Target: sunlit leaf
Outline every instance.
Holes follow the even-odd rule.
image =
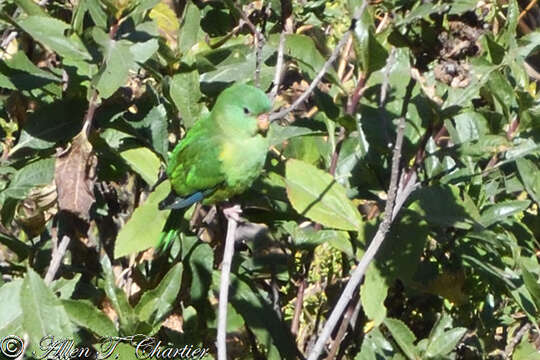
[[[286,167],[287,194],[293,206],[298,213],[307,217],[328,227],[338,229],[359,231],[363,223],[361,215],[345,194],[345,190],[332,176],[313,166],[298,160],[291,159],[287,162]]]

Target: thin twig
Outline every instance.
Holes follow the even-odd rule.
[[[349,37],[348,41],[342,53],[337,72],[338,76],[338,78],[343,79],[343,76],[345,72],[346,67],[348,63],[348,56],[352,47],[353,42],[353,38]]]
[[[407,173],[403,172],[400,180],[400,184],[398,188],[396,197],[395,204],[392,214],[392,221],[396,218],[397,214],[411,193],[421,185],[417,181],[417,175],[416,170],[412,169]]]
[[[504,358],[506,359],[510,359],[513,353],[514,349],[528,330],[532,327],[530,323],[526,323],[516,334],[514,338],[509,342],[505,349],[504,354]]]
[[[365,73],[361,73],[357,82],[355,89],[348,102],[346,112],[347,114],[352,116],[354,113],[359,102],[365,91],[366,87],[365,88],[365,83],[367,79]]]
[[[329,173],[333,176],[334,176],[337,168],[337,165],[342,142],[345,138],[345,128],[341,127],[339,131],[338,138],[336,142],[335,148],[332,154],[331,161],[329,169]]]
[[[6,52],[7,52],[7,47],[11,42],[11,41],[17,37],[18,33],[15,31],[11,31],[5,38],[2,42],[1,45],[1,49]]]
[[[350,32],[347,32],[343,38],[340,41],[336,47],[327,61],[312,82],[307,90],[294,101],[292,105],[278,112],[270,114],[269,120],[272,121],[282,118],[294,110],[308,98],[329,69],[337,57],[341,49],[345,44],[351,34]]]
[[[89,102],[89,106],[84,118],[82,132],[88,137],[90,133],[94,117],[95,112],[99,105],[99,95],[97,89],[94,87],[92,87],[92,91]],[[110,39],[114,40],[118,31],[120,23],[116,21],[110,26],[108,35]],[[103,66],[105,61],[104,59],[102,64]]]
[[[256,49],[256,64],[254,78],[254,83],[256,87],[260,87],[260,75],[262,63],[262,51],[264,44],[265,40],[264,36],[251,21],[241,8],[240,8],[233,2],[231,2],[240,15],[242,19],[249,28],[253,35]]]
[[[374,237],[361,260],[353,272],[348,282],[323,329],[308,357],[308,360],[316,360],[322,352],[325,345],[335,327],[353,296],[367,269],[383,242],[390,228],[392,221],[392,215],[394,208],[394,203],[397,191],[398,183],[399,166],[405,126],[405,118],[402,116],[399,121],[396,140],[392,158],[391,177],[388,192],[388,196],[385,207],[385,215]]]
[[[283,74],[284,66],[284,54],[286,38],[286,35],[292,33],[293,29],[292,12],[292,4],[290,0],[281,0],[281,16],[282,28],[280,38],[276,63],[276,67],[273,84],[273,87],[269,95],[269,97],[272,102],[273,103],[277,95],[282,78]]]
[[[273,102],[278,92],[282,76],[284,59],[284,50],[285,46],[286,34],[283,30],[280,35],[280,40],[278,50],[276,65],[276,69],[273,82],[273,87],[269,95],[270,100]]]
[[[518,18],[518,21],[522,21],[521,20],[534,6],[537,2],[537,0],[531,0],[529,4],[526,7],[520,14]]]
[[[232,260],[234,253],[234,245],[236,232],[238,221],[238,214],[240,210],[239,206],[237,205],[224,210],[224,213],[228,219],[228,224],[221,270],[220,287],[219,294],[218,317],[217,340],[217,355],[218,360],[227,360],[226,337],[227,314],[228,298],[228,294],[230,279],[230,273]]]
[[[263,35],[258,30],[254,35],[255,40],[256,52],[256,63],[255,67],[254,84],[256,87],[260,87],[260,76],[262,64],[262,54],[265,40]]]
[[[54,279],[69,245],[71,240],[67,235],[64,235],[60,243],[53,251],[51,261],[44,280],[46,284],[50,284]]]
[[[349,325],[349,321],[354,312],[355,308],[354,302],[350,302],[348,307],[342,319],[342,321],[335,338],[335,340],[332,345],[329,353],[326,359],[329,360],[335,359],[338,350],[343,338],[344,338],[347,329]]]
[[[296,337],[298,332],[304,296],[305,288],[307,284],[307,281],[305,277],[303,277],[297,290],[297,295],[295,305],[293,318],[291,324],[291,332],[294,337]]]
[[[389,85],[389,74],[391,70],[391,69],[394,65],[395,59],[395,52],[396,52],[394,47],[392,47],[389,57],[386,64],[385,69],[383,73],[383,79],[381,88],[379,104],[381,108],[383,107],[386,101],[387,93]]]
[[[312,82],[307,90],[295,100],[291,106],[280,111],[270,114],[269,120],[272,121],[282,118],[294,110],[309,97],[314,90],[335,61],[341,50],[348,40],[354,30],[356,23],[365,10],[368,4],[367,0],[364,0],[361,6],[356,10],[352,20],[350,28],[343,36],[334,49],[332,53]]]
[[[98,93],[96,89],[95,88],[92,90],[92,94],[89,103],[88,109],[85,115],[83,123],[83,130],[82,130],[85,134],[87,138],[89,137],[94,117],[95,112],[99,104],[98,103]]]

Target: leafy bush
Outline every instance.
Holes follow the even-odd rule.
[[[0,78],[2,151],[0,172],[1,236],[0,338],[5,352],[11,335],[21,337],[28,358],[39,357],[47,341],[66,339],[100,352],[114,351],[122,358],[135,358],[136,346],[147,335],[160,340],[159,346],[204,348],[206,358],[214,357],[220,270],[227,223],[219,207],[192,207],[179,219],[156,207],[171,189],[168,181],[154,187],[172,149],[199,118],[210,110],[217,95],[231,83],[252,83],[275,96],[274,109],[287,108],[314,82],[314,91],[270,128],[271,146],[264,172],[249,191],[232,200],[243,208],[232,269],[227,324],[229,357],[236,359],[318,358],[316,341],[354,270],[375,255],[359,288],[354,291],[327,342],[320,339],[328,358],[373,359],[539,359],[540,256],[540,170],[540,111],[537,60],[540,35],[531,22],[539,5],[522,6],[516,1],[377,1],[364,8],[363,1],[228,1],[90,0],[69,2],[10,0],[0,3]],[[170,220],[179,231],[172,248],[161,254],[153,249]],[[330,57],[325,76],[318,76]]]

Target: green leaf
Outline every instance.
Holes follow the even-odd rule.
[[[103,60],[104,64],[96,77],[96,86],[102,98],[108,98],[121,86],[125,84],[128,77],[129,70],[136,67],[134,56],[130,49],[132,43],[126,40],[113,40],[101,29],[94,27],[92,33],[93,38],[101,47],[103,51]]]
[[[432,4],[422,3],[421,5],[417,6],[409,12],[407,14],[404,18],[396,23],[396,26],[403,26],[424,18],[427,18],[433,14],[441,13],[449,9],[449,5],[444,3],[442,4],[435,4],[437,5]]]
[[[164,104],[159,104],[151,109],[146,115],[143,120],[136,122],[130,122],[128,123],[140,132],[141,138],[149,143],[155,152],[161,155],[162,159],[166,160],[168,157],[167,151],[168,147],[167,113]],[[113,147],[118,149],[118,146],[122,140],[122,137],[125,138],[130,135],[125,133],[117,132],[112,129],[108,129],[105,131],[109,131],[111,136],[115,136],[114,142],[118,145]]]
[[[29,15],[44,16],[48,16],[41,6],[38,5],[35,1],[31,0],[15,0],[14,2]]]
[[[513,284],[513,286],[509,288],[509,290],[515,302],[525,313],[531,322],[536,321],[538,314],[539,309],[537,307],[532,296],[524,284],[518,287]]]
[[[139,147],[137,148],[129,149],[121,152],[120,155],[136,173],[140,175],[143,180],[150,186],[157,183],[160,166],[160,160],[152,151],[145,147]]]
[[[128,221],[121,229],[116,240],[114,253],[117,258],[141,251],[156,245],[160,234],[166,221],[170,211],[158,211],[158,203],[166,197],[170,191],[170,183],[166,181],[156,188],[156,190],[149,195],[145,202],[137,207]]]
[[[476,0],[455,0],[451,2],[451,8],[449,14],[453,15],[456,14],[461,14],[468,11],[474,11],[478,3]]]
[[[188,259],[192,277],[190,288],[190,296],[193,301],[201,301],[207,298],[209,289],[212,281],[211,276],[214,258],[213,250],[211,246],[203,242],[197,240],[194,244],[192,248],[189,249],[189,259]]]
[[[516,160],[517,169],[518,169],[520,177],[527,192],[536,203],[540,206],[540,169],[531,161],[525,158],[521,158]]]
[[[61,299],[70,299],[81,277],[81,273],[77,273],[73,278],[69,279],[64,278],[60,278],[56,280],[51,283],[51,290],[56,294],[58,294]]]
[[[84,45],[77,35],[73,34],[69,37],[65,35],[66,31],[71,27],[60,20],[46,16],[37,16],[33,15],[19,21],[18,24],[20,26],[35,39],[56,52],[63,57],[87,60],[91,60],[92,58],[86,49]]]
[[[338,181],[342,184],[346,184],[348,176],[351,176],[352,172],[358,163],[369,151],[369,144],[366,139],[363,131],[360,127],[358,136],[350,136],[343,141],[339,155],[335,175]]]
[[[158,39],[151,39],[144,42],[139,42],[132,45],[129,49],[133,56],[133,60],[140,64],[144,64],[153,54],[155,54],[159,47]]]
[[[374,30],[372,16],[368,11],[365,11],[363,15],[359,20],[356,25],[354,33],[357,41],[359,58],[361,67],[367,78],[372,73],[382,68],[385,64],[388,57],[388,53],[384,47],[378,42],[374,35]]]
[[[419,265],[421,257],[428,239],[429,227],[424,216],[411,211],[407,209],[403,209],[400,214],[399,221],[394,222],[386,239],[383,243],[375,259],[377,266],[387,279],[399,279],[406,284],[411,283]],[[370,238],[374,235],[369,233],[364,235],[365,238]],[[366,230],[370,228],[366,225]]]
[[[366,334],[362,343],[361,351],[357,355],[354,359],[357,360],[368,360],[397,359],[397,354],[392,345],[384,336],[379,328],[376,328]]]
[[[366,315],[369,319],[374,321],[374,326],[380,325],[386,317],[387,311],[384,302],[388,293],[388,285],[385,279],[373,263],[368,268],[365,277],[365,279],[360,291],[362,307]]]
[[[40,149],[47,149],[53,147],[57,142],[70,139],[76,135],[82,127],[82,120],[85,109],[88,106],[84,102],[76,100],[65,100],[58,101],[50,105],[46,105],[41,107],[26,120],[17,144],[10,150],[10,156],[23,148]]]
[[[101,337],[116,336],[117,334],[117,330],[111,320],[93,304],[84,300],[73,300],[65,299],[61,301],[68,315],[74,323],[91,331]]]
[[[56,86],[60,87],[60,79],[51,73],[39,68],[31,62],[23,51],[18,51],[9,59],[4,62],[7,67],[4,71],[4,74],[0,74],[0,87],[4,87],[13,90],[29,90],[43,88],[52,83],[56,84]]]
[[[309,78],[313,79],[323,66],[326,60],[320,53],[315,44],[312,38],[305,35],[297,34],[291,34],[286,36],[285,49],[286,47],[286,55],[290,56],[296,60],[301,70],[309,76]],[[331,68],[328,73],[333,79],[337,79],[337,74],[334,69]]]
[[[528,208],[531,202],[527,200],[512,200],[500,202],[490,206],[485,210],[481,214],[480,222],[484,227],[488,227],[513,215],[521,212]]]
[[[39,275],[32,269],[28,268],[27,273],[24,279],[21,291],[21,305],[23,312],[23,319],[22,324],[30,339],[30,347],[32,350],[39,351],[39,343],[43,337],[52,335],[56,338],[73,338],[74,328],[67,313],[64,308],[61,302],[54,294]]]
[[[536,349],[535,345],[529,342],[529,331],[527,331],[522,337],[521,341],[514,351],[512,356],[512,360],[540,360],[540,352]]]
[[[459,195],[459,188],[452,185],[446,185],[444,186],[433,186],[422,188],[414,192],[411,198],[412,202],[410,208],[422,215],[431,224],[443,226],[451,226],[462,229],[470,229],[472,221],[470,218],[470,214],[466,211],[466,207]]]
[[[456,133],[455,136],[452,136],[452,139],[455,144],[459,144],[464,142],[476,140],[488,132],[488,123],[484,116],[477,112],[468,111],[455,116],[454,119]]]
[[[318,133],[318,131],[310,129],[310,128],[291,125],[289,126],[282,126],[275,123],[272,123],[268,132],[269,142],[271,146],[280,145],[285,141],[291,138],[299,136],[313,134]]]
[[[160,329],[161,323],[165,317],[172,309],[174,307],[176,298],[180,290],[183,270],[183,266],[182,263],[176,263],[167,273],[155,288],[144,293],[136,307],[135,310],[141,320],[150,323],[156,331]]]
[[[180,25],[177,17],[174,11],[164,2],[159,2],[150,12],[148,16],[156,22],[160,30],[170,35],[175,34],[178,30]]]
[[[103,289],[105,292],[117,314],[120,326],[120,333],[127,333],[136,334],[137,328],[138,318],[128,300],[126,294],[123,290],[116,287],[115,278],[110,260],[107,255],[104,255],[101,260],[101,265],[105,279]]]
[[[189,129],[198,119],[202,110],[202,105],[199,103],[201,98],[199,75],[196,70],[190,72],[177,74],[172,77],[169,84],[169,94],[180,114],[184,125]]]
[[[329,174],[309,164],[295,159],[292,159],[286,162],[286,172],[287,194],[290,201],[296,211],[300,214],[327,227],[345,230],[360,231],[363,224],[362,217],[354,205],[347,197],[344,188]]]
[[[303,161],[309,164],[317,165],[326,160],[326,163],[329,163],[331,152],[331,146],[329,142],[322,136],[299,136],[291,138],[287,142],[282,155],[288,158],[292,158]]]
[[[535,304],[538,310],[540,307],[540,283],[539,279],[540,275],[535,275],[533,271],[536,270],[537,274],[540,274],[540,267],[534,257],[531,261],[527,261],[530,259],[522,258],[520,262],[519,260],[519,265],[522,273],[522,277],[523,281]],[[529,270],[527,266],[530,263],[534,269]]]
[[[37,186],[49,184],[53,181],[54,177],[55,161],[54,157],[35,161],[28,164],[16,172],[8,188],[1,193],[7,198],[24,199],[31,189]]]
[[[57,82],[62,81],[59,77],[53,74],[38,67],[33,63],[31,61],[23,51],[18,51],[13,55],[11,59],[5,61],[6,66],[7,66],[11,69],[20,71],[28,73],[41,78]]]
[[[21,291],[23,283],[23,279],[17,279],[5,284],[0,287],[0,303],[3,304],[0,308],[0,337],[16,334],[20,334],[19,330],[22,330],[23,316],[23,311],[21,305]]]
[[[100,1],[98,0],[88,0],[84,2],[87,3],[88,9],[89,14],[90,12],[90,16],[96,25],[103,29],[107,29],[107,13],[104,11]]]
[[[31,252],[31,247],[27,245],[22,241],[13,236],[0,232],[0,243],[7,247],[11,251],[16,254],[20,261],[24,260]],[[3,206],[3,209],[7,209],[8,207],[5,202],[7,202],[4,197],[4,193],[0,193],[0,202]]]
[[[200,29],[200,25],[201,13],[198,7],[190,1],[186,7],[184,15],[181,26],[179,32],[178,47],[181,53],[184,54],[186,53],[197,43]]]
[[[212,70],[206,68],[204,74],[202,68],[199,69],[201,73],[200,80],[204,93],[215,93],[223,88],[226,84],[252,81],[256,66],[256,53],[252,51],[252,48],[246,45],[234,45],[236,46],[222,47],[209,53],[197,54],[198,61],[202,62],[201,57],[208,62],[213,63]],[[274,68],[270,66],[266,65],[267,60],[275,53],[275,48],[266,43],[263,47],[261,56],[262,64],[260,74],[260,88],[264,89],[269,87],[272,82],[274,73]],[[212,58],[208,60],[207,56]],[[221,58],[226,55],[225,59]],[[212,61],[216,61],[215,65]]]
[[[431,340],[427,348],[425,355],[429,358],[435,358],[438,356],[445,356],[449,354],[457,345],[468,329],[464,328],[453,328],[432,339]]]
[[[420,359],[418,352],[414,344],[416,337],[407,326],[407,325],[400,320],[391,318],[386,318],[384,321],[384,325],[387,327],[391,334],[394,339],[408,359],[413,360]]]

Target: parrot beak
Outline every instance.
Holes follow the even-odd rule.
[[[269,127],[270,123],[269,118],[269,114],[267,113],[266,113],[259,115],[257,118],[257,126],[260,133],[265,134],[267,131]]]

